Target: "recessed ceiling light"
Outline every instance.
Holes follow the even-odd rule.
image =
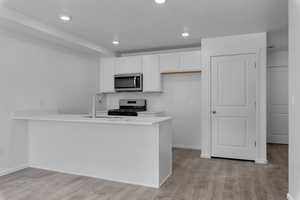
[[[119,45],[121,43],[117,40],[113,40],[112,44],[117,45]]]
[[[184,32],[180,35],[183,35],[181,36],[185,38],[190,36],[191,35],[187,32]]]
[[[163,4],[167,1],[165,0],[156,0],[154,1],[158,4]]]
[[[71,21],[71,16],[67,15],[60,15],[60,19],[65,22]]]

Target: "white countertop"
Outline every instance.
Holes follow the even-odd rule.
[[[139,114],[162,114],[165,112],[163,111],[138,111]],[[104,114],[104,113],[108,113],[108,110],[99,110],[101,111],[97,111],[97,113]]]
[[[134,125],[152,125],[165,121],[173,119],[170,117],[138,117],[110,116],[111,117],[105,116],[98,116],[103,118],[91,118],[90,119],[88,115],[70,115],[50,114],[13,114],[11,119],[18,120],[25,120],[42,121],[46,121],[67,122],[89,123],[115,124]]]

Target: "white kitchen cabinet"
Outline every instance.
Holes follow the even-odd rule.
[[[185,52],[181,53],[180,60],[180,65],[181,71],[192,71],[201,70],[201,51],[193,51],[191,52]]]
[[[142,71],[142,58],[139,56],[131,56],[129,57],[124,57],[116,58],[115,61],[115,74],[119,74],[136,73],[141,73]]]
[[[110,93],[115,92],[114,87],[114,80],[115,68],[114,63],[115,59],[113,58],[102,58],[100,62],[100,71],[99,69],[100,75],[99,74],[100,80],[100,92],[103,93]]]
[[[110,93],[115,92],[114,87],[114,74],[120,74],[143,73],[143,92],[162,92],[161,77],[161,73],[172,72],[181,72],[196,71],[201,70],[201,51],[191,51],[189,52],[180,52],[161,54],[154,55],[134,56],[114,58],[105,58],[101,59],[100,76],[100,92],[105,93]]]
[[[168,72],[175,72],[180,71],[180,53],[171,53],[167,54],[160,54],[160,71],[161,73]]]
[[[187,52],[181,52],[177,53],[161,54],[160,57],[160,71],[161,73],[172,72],[177,72],[196,71],[201,70],[201,51],[191,51]]]
[[[161,77],[159,63],[159,56],[157,55],[148,55],[142,57],[143,69],[143,91],[146,92],[160,92],[162,91],[161,84]]]

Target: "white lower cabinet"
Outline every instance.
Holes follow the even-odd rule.
[[[115,71],[114,62],[114,58],[102,58],[100,62],[100,71],[99,69],[100,75],[99,74],[100,82],[100,92],[103,93],[110,93],[115,92],[114,85],[114,77]]]
[[[159,56],[157,55],[148,55],[142,57],[143,81],[143,91],[146,92],[160,92],[162,91],[161,84],[161,77],[159,63]]]

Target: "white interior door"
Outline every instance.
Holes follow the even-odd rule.
[[[251,160],[255,160],[256,120],[256,63],[255,65],[256,59],[255,54],[245,54],[241,55],[233,55],[213,57],[212,60],[212,100],[211,104],[212,114],[212,157],[218,157]]]
[[[288,144],[288,66],[278,66],[274,67],[268,67],[268,140],[266,140],[270,143]]]

